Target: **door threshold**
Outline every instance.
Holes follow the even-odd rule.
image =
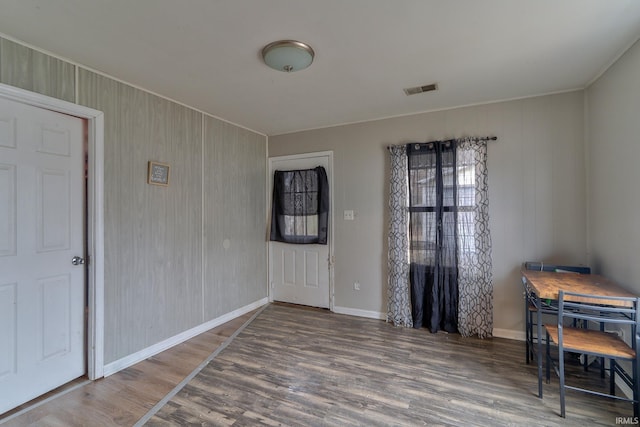
[[[69,382],[48,392],[29,401],[0,415],[0,424],[8,421],[13,418],[17,417],[46,403],[76,389],[92,382],[86,375]]]
[[[277,301],[273,301],[273,304],[283,306],[293,307],[315,311],[323,311],[330,312],[332,311],[328,308],[319,307],[307,305],[296,303],[285,302]]]

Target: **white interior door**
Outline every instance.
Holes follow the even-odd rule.
[[[330,308],[330,253],[332,220],[333,216],[329,213],[329,228],[327,245],[313,244],[291,244],[276,242],[269,242],[270,262],[270,278],[273,300],[325,308]],[[273,175],[276,170],[292,170],[309,169],[321,166],[325,168],[328,177],[330,195],[333,190],[330,153],[313,154],[270,158],[271,191],[273,191]],[[332,202],[329,210],[333,209]]]
[[[0,414],[85,374],[85,281],[83,265],[72,265],[72,258],[84,255],[84,147],[84,123],[81,119],[0,98]]]

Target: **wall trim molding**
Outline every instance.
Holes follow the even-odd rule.
[[[497,328],[493,328],[493,337],[500,338],[510,339],[512,340],[525,341],[525,331]]]
[[[230,312],[164,340],[146,348],[131,354],[113,362],[109,363],[104,366],[104,377],[107,377],[170,348],[198,335],[265,305],[269,302],[267,297],[266,297]]]
[[[380,320],[386,320],[386,313],[378,312],[374,311],[357,309],[353,308],[346,307],[334,306],[333,311],[338,314],[342,314],[360,317],[362,317]]]

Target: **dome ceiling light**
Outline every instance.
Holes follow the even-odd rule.
[[[293,40],[281,40],[270,43],[262,49],[262,56],[266,64],[270,67],[276,70],[286,72],[295,72],[307,68],[313,61],[315,53],[313,49],[308,44]]]

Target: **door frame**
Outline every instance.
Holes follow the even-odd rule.
[[[305,159],[319,157],[324,157],[328,158],[328,167],[327,176],[329,183],[329,202],[330,206],[329,219],[329,242],[328,246],[329,290],[329,305],[330,311],[334,311],[335,302],[334,275],[334,264],[335,260],[334,255],[334,202],[333,159],[333,151],[323,151],[321,152],[313,152],[298,154],[281,156],[269,157],[268,174],[267,202],[268,216],[267,226],[268,266],[268,294],[269,302],[273,302],[272,278],[273,278],[272,264],[271,243],[269,240],[269,233],[271,221],[271,210],[273,187],[273,163],[276,161],[283,161]]]
[[[87,376],[91,380],[103,377],[104,367],[104,212],[104,116],[103,112],[76,104],[0,83],[0,98],[77,117],[87,121],[88,172],[87,181],[87,198],[86,202],[87,214],[86,240],[88,253],[84,255],[88,260],[88,282],[86,286],[88,294],[87,304],[88,311],[86,319],[87,325],[87,340],[85,349],[87,358]]]

